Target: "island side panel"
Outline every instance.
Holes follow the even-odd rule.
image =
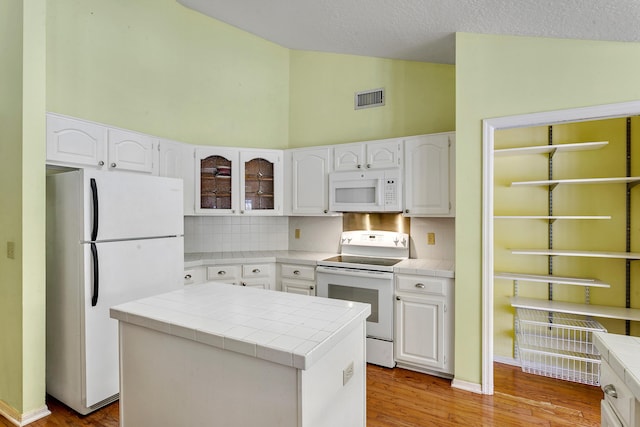
[[[264,426],[294,427],[298,425],[298,391],[297,369],[214,347],[191,340],[163,333],[120,321],[120,378],[121,390],[120,407],[121,427],[139,427],[186,426],[195,427],[224,426],[231,427]]]
[[[299,371],[299,384],[301,392],[301,402],[300,407],[301,427],[364,427],[366,423],[366,327],[364,319],[360,324],[325,355],[308,369]],[[350,379],[344,384],[344,373],[353,363],[353,370]]]

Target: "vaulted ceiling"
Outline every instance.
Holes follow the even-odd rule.
[[[464,32],[594,40],[640,42],[640,1],[634,0],[176,0],[181,4],[285,47],[295,49],[451,64],[455,63],[455,32]]]

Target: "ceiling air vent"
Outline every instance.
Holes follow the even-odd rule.
[[[356,92],[354,97],[355,107],[356,110],[359,109],[383,106],[385,105],[385,99],[384,88],[377,89],[369,90],[366,91]]]

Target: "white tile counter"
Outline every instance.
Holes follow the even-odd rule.
[[[211,282],[198,285],[192,285],[179,290],[111,307],[111,317],[122,321],[242,354],[305,370],[325,354],[355,327],[366,319],[371,312],[370,305],[331,299],[309,297],[293,294],[255,289]]]
[[[164,294],[119,305],[111,309],[111,316],[119,321],[120,383],[120,427],[172,426],[212,426],[239,427],[254,426],[277,427],[366,427],[366,332],[365,321],[371,310],[369,304],[357,303],[208,282]]]
[[[447,278],[454,278],[455,266],[453,261],[447,260],[415,259],[408,259],[399,263],[394,266],[394,273],[409,274],[428,276],[433,276]]]
[[[299,251],[245,251],[243,252],[226,252],[192,253],[185,254],[185,268],[229,264],[256,263],[266,263],[270,262],[287,263],[306,265],[316,265],[318,261],[337,255],[336,253],[330,253]],[[447,260],[415,259],[408,259],[401,262],[394,267],[394,273],[412,274],[450,278],[454,278],[455,265],[453,261]]]

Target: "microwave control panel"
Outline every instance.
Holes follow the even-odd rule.
[[[394,179],[386,179],[384,191],[384,201],[385,205],[393,205],[397,203],[397,181]]]

